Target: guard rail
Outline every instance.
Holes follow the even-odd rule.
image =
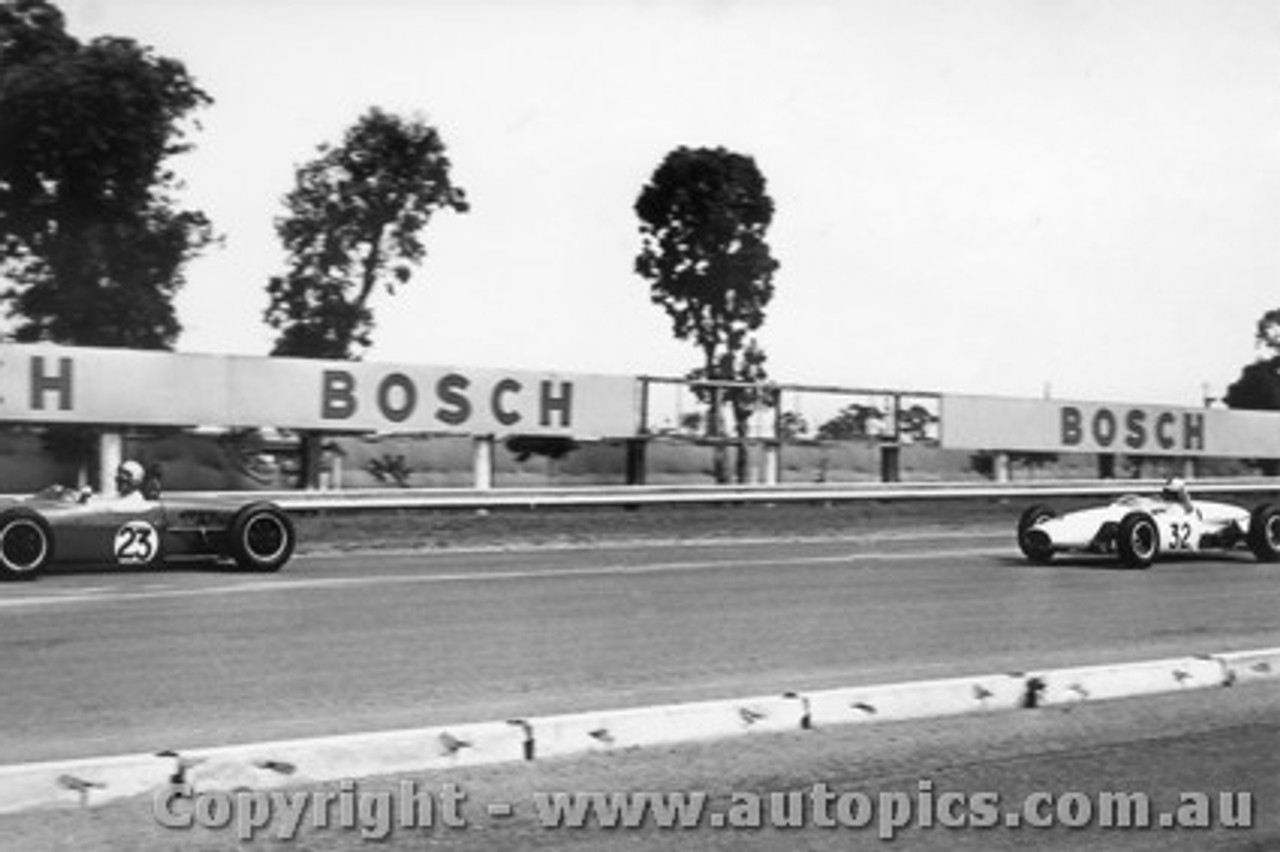
[[[979,499],[1023,500],[1071,497],[1112,497],[1127,493],[1150,493],[1158,490],[1163,480],[1046,480],[1015,483],[972,483],[938,482],[841,484],[580,486],[553,488],[508,487],[485,490],[452,488],[289,491],[173,492],[184,496],[207,495],[249,497],[274,501],[287,510],[298,512],[330,512],[415,509],[566,508],[660,504],[712,504]],[[1224,494],[1273,494],[1280,500],[1280,479],[1264,478],[1200,479],[1190,483],[1193,496]]]

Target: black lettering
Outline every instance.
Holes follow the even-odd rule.
[[[1092,436],[1099,447],[1109,447],[1116,438],[1117,424],[1115,416],[1109,409],[1098,409],[1093,418],[1092,425]]]
[[[1176,419],[1175,415],[1169,412],[1163,412],[1158,417],[1155,431],[1158,444],[1163,449],[1173,449],[1176,445],[1176,439],[1168,430],[1175,425]]]
[[[560,416],[560,426],[566,428],[570,427],[572,422],[572,397],[573,385],[569,382],[561,382],[559,396],[553,396],[553,383],[545,379],[541,385],[541,408],[540,425],[545,426],[551,426],[552,412],[558,412]]]
[[[501,425],[510,426],[517,424],[521,419],[519,412],[505,408],[503,404],[502,397],[507,394],[518,394],[522,389],[522,384],[517,380],[510,378],[505,378],[496,383],[491,396],[491,406],[494,417]]]
[[[354,395],[355,379],[352,374],[344,370],[325,370],[322,375],[321,404],[321,418],[325,420],[333,420],[348,419],[356,413],[357,403]]]
[[[1204,451],[1205,447],[1204,415],[1199,413],[1187,413],[1183,415],[1183,449]]]
[[[45,372],[44,358],[40,356],[32,356],[31,361],[30,390],[30,407],[34,410],[44,410],[45,392],[52,391],[58,395],[58,410],[69,411],[73,409],[73,363],[70,357],[59,357],[59,371],[57,376],[48,376]]]
[[[417,390],[411,379],[402,373],[393,373],[386,376],[379,384],[377,399],[380,412],[386,419],[397,423],[402,422],[410,417],[416,407],[417,399]],[[392,394],[397,388],[401,392],[402,404],[397,407],[393,405]]]
[[[1081,427],[1082,421],[1081,412],[1073,406],[1064,406],[1061,410],[1061,444],[1068,446],[1074,446],[1080,444],[1083,436]]]
[[[459,374],[451,373],[441,377],[436,386],[437,397],[444,405],[436,410],[435,417],[442,422],[454,426],[462,425],[470,418],[472,410],[470,402],[463,392],[470,386],[470,380]]]
[[[1141,449],[1147,441],[1147,433],[1145,425],[1146,413],[1138,409],[1132,409],[1126,416],[1126,427],[1127,431],[1125,443],[1131,449]]]

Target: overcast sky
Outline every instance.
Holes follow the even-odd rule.
[[[189,183],[183,201],[208,213],[227,244],[192,263],[180,303],[181,351],[265,354],[273,337],[262,321],[266,279],[285,270],[273,224],[298,166],[373,106],[422,117],[440,131],[473,210],[439,215],[427,230],[428,257],[404,291],[378,303],[373,360],[675,376],[698,364],[694,347],[672,340],[668,321],[631,267],[640,242],[632,203],[663,157],[676,146],[723,146],[755,157],[778,208],[768,239],[781,266],[761,338],[778,381],[1087,399],[1198,404],[1205,384],[1217,395],[1254,356],[1253,323],[1280,302],[1280,4],[1270,0],[742,0],[217,0],[60,0],[74,36],[125,35],[181,61],[217,103],[202,113],[196,151],[175,163]]]

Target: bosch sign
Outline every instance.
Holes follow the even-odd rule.
[[[1130,404],[1119,404],[951,395],[943,395],[941,407],[941,442],[944,447],[971,450],[1096,453],[1130,455],[1205,456],[1248,458],[1280,458],[1280,413]]]
[[[479,385],[463,373],[449,372],[431,381],[424,388],[408,373],[396,371],[388,372],[378,378],[372,387],[362,387],[356,376],[349,370],[328,369],[323,372],[321,382],[321,418],[326,421],[349,421],[367,407],[388,423],[400,424],[423,418],[439,427],[462,427],[477,419],[513,430],[523,424],[544,428],[569,430],[573,425],[573,381],[542,380],[527,388],[525,382],[511,376],[501,376],[487,385]]]
[[[636,383],[632,377],[263,357],[194,355],[112,349],[0,344],[0,420],[145,425],[201,425],[385,432],[446,432],[475,435],[526,433],[571,434],[580,437],[628,437],[637,431]]]
[[[1096,407],[1091,412],[1074,405],[1067,405],[1060,408],[1060,441],[1064,448],[1081,447],[1091,442],[1091,448],[1125,450],[1134,452],[1203,451],[1205,447],[1205,416],[1203,412],[1179,412],[1138,408],[1115,409],[1108,407]]]

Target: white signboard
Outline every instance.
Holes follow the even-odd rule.
[[[382,432],[450,432],[464,434],[558,434],[582,437],[620,437],[633,435],[637,430],[636,383],[632,377],[282,358],[179,354],[130,350],[32,345],[0,345],[0,421],[159,425],[204,425]]]
[[[1280,458],[1280,412],[1261,412],[1133,404],[943,395],[941,410],[941,445],[946,448],[1067,453],[1073,452],[1133,455]]]

